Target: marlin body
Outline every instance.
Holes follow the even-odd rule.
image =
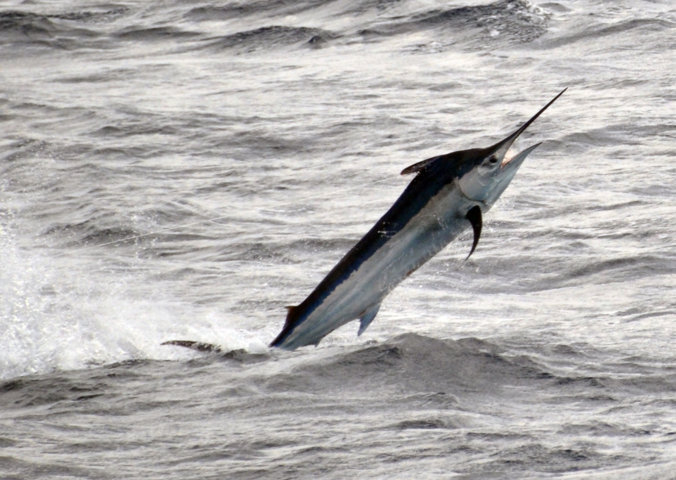
[[[565,89],[515,132],[491,147],[465,150],[434,157],[407,167],[401,174],[417,174],[394,204],[360,241],[346,254],[307,298],[298,306],[288,307],[288,314],[284,328],[270,346],[291,350],[308,345],[316,345],[330,332],[351,321],[360,319],[359,336],[363,333],[378,313],[382,301],[398,284],[442,249],[471,225],[474,235],[470,256],[477,245],[481,233],[483,213],[490,209],[506,188],[525,159],[539,144],[534,145],[510,158],[506,155],[516,138],[546,109],[562,94]]]

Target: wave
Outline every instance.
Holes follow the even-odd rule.
[[[527,354],[496,342],[476,338],[440,339],[411,333],[396,337],[381,344],[365,346],[322,359],[313,356],[312,362],[296,367],[289,373],[279,375],[264,382],[273,390],[287,391],[291,389],[307,392],[386,390],[395,391],[418,402],[420,394],[431,396],[424,401],[439,404],[452,405],[457,403],[459,396],[487,395],[498,396],[530,395],[535,391],[549,391],[555,404],[561,396],[596,402],[614,401],[617,396],[631,395],[641,391],[665,392],[673,388],[673,375],[665,364],[640,358],[617,361],[608,352],[598,351],[592,346],[571,347],[559,344],[555,350],[546,346],[532,350]]]
[[[623,20],[607,26],[596,23],[588,26],[582,30],[568,35],[558,37],[548,42],[547,47],[552,48],[583,41],[590,41],[609,36],[621,35],[622,36],[631,36],[633,30],[645,35],[654,32],[658,33],[671,30],[674,26],[674,22],[664,18],[631,18],[633,19]]]
[[[15,10],[0,12],[0,44],[44,46],[61,49],[71,49],[85,46],[102,48],[103,46],[100,42],[102,35],[95,25],[104,22],[111,21],[115,18],[126,13],[127,9],[122,7],[117,7],[100,11],[89,11],[53,14],[44,14]]]
[[[379,41],[398,36],[404,37],[421,32],[429,32],[434,38],[405,48],[410,51],[423,52],[461,46],[480,48],[511,44],[529,43],[547,33],[552,13],[525,0],[500,0],[486,4],[430,8],[424,8],[405,2],[390,2],[379,0],[362,0],[358,2],[323,2],[316,0],[289,2],[279,0],[270,2],[229,2],[224,5],[189,6],[177,4],[163,10],[144,12],[143,23],[139,23],[139,11],[130,7],[102,6],[101,10],[65,11],[48,14],[38,12],[14,10],[0,12],[0,44],[28,44],[62,49],[89,48],[117,48],[120,42],[136,41],[147,42],[172,41],[182,44],[181,50],[211,50],[236,49],[245,53],[300,46],[316,48],[335,42],[354,43]],[[633,18],[610,25],[590,25],[573,34],[551,38],[540,47],[549,48],[582,40],[626,33],[633,30],[651,32],[669,29],[674,23],[664,18]],[[224,22],[223,27],[236,30],[215,37],[210,29],[213,22]],[[547,4],[548,8],[556,10],[558,4]],[[251,28],[239,30],[238,26],[247,25]]]
[[[235,48],[245,52],[249,52],[261,49],[268,49],[296,45],[319,46],[338,36],[330,31],[317,28],[295,27],[272,25],[239,32],[210,39],[204,44],[202,48],[215,49],[231,49]]]
[[[333,389],[357,389],[366,384],[377,390],[392,384],[414,395],[418,392],[432,392],[435,397],[426,400],[438,403],[456,402],[454,394],[462,390],[472,392],[498,389],[502,386],[549,377],[530,359],[524,357],[510,358],[497,344],[474,338],[457,340],[441,340],[416,334],[405,334],[383,343],[340,352],[327,358],[313,353],[308,357],[303,354],[282,352],[252,353],[243,350],[223,351],[215,347],[202,350],[212,354],[187,362],[192,368],[225,361],[233,367],[243,368],[248,365],[255,368],[269,360],[288,360],[293,364],[293,357],[300,357],[307,361],[288,372],[268,377],[263,382],[270,391],[329,391]],[[121,373],[127,377],[137,377],[147,370],[168,368],[166,362],[143,360],[133,360],[95,368],[88,374],[76,371],[38,375],[12,379],[0,384],[0,394],[3,404],[25,406],[46,404],[66,399],[75,401],[98,395],[110,378],[117,377]]]
[[[226,5],[210,5],[194,7],[184,14],[185,19],[193,21],[210,21],[221,20],[240,19],[244,16],[264,16],[268,17],[273,15],[282,16],[294,15],[305,11],[312,10],[326,3],[324,0],[307,0],[295,2],[289,2],[285,0],[261,0],[257,1],[234,1],[230,2]]]
[[[404,34],[431,29],[438,30],[443,36],[439,37],[440,41],[444,42],[463,41],[460,31],[467,33],[478,30],[480,39],[484,40],[497,37],[527,42],[531,41],[545,33],[549,15],[542,10],[535,8],[528,2],[521,0],[500,0],[491,4],[429,10],[401,18],[397,17],[370,26],[359,31],[361,36],[384,36]]]
[[[138,41],[145,42],[173,41],[181,45],[181,50],[214,50],[235,49],[244,53],[301,46],[317,48],[336,41],[351,43],[368,42],[394,36],[405,36],[424,31],[432,31],[436,42],[444,45],[469,44],[475,47],[487,42],[529,42],[546,32],[549,14],[524,0],[500,0],[489,4],[419,10],[401,2],[364,1],[358,2],[335,2],[329,9],[325,2],[309,1],[288,3],[283,1],[245,3],[233,2],[220,6],[202,6],[186,8],[182,5],[143,15],[143,24],[139,23],[138,11],[128,8],[110,8],[99,11],[65,12],[46,14],[23,11],[0,12],[0,42],[21,43],[57,48],[72,49],[83,47],[107,49],[121,47],[120,42]],[[254,27],[214,36],[205,22],[224,21],[226,29],[248,24]],[[340,25],[340,29],[332,30],[329,25]],[[338,18],[344,18],[342,22],[333,22]]]
[[[130,360],[92,368],[89,373],[80,370],[22,377],[0,382],[0,397],[5,405],[25,406],[46,404],[64,400],[77,401],[102,395],[110,382],[119,382],[121,377],[134,379],[145,375],[182,376],[186,370],[223,369],[226,376],[229,369],[250,386],[238,386],[242,395],[248,395],[251,386],[264,389],[268,394],[289,393],[354,394],[378,397],[385,392],[400,400],[456,408],[462,403],[459,399],[482,395],[499,396],[532,395],[534,391],[547,392],[551,403],[566,402],[573,398],[599,403],[616,402],[618,397],[646,392],[666,392],[673,388],[673,375],[664,363],[642,358],[614,358],[589,346],[554,345],[524,354],[500,343],[476,338],[440,339],[408,332],[382,343],[350,348],[328,348],[317,351],[285,352],[270,350],[251,352],[241,349],[226,351],[212,345],[202,349],[190,347],[208,354],[178,363],[154,360]],[[446,428],[444,421],[434,417],[422,417],[391,425],[396,429]],[[251,369],[241,378],[242,369]],[[173,342],[180,345],[194,342]]]
[[[442,393],[442,401],[453,401],[447,394],[453,395],[460,391],[473,392],[498,389],[502,386],[532,382],[547,376],[536,363],[525,357],[511,358],[499,345],[475,338],[467,338],[459,340],[442,340],[417,334],[409,333],[394,338],[381,344],[363,347],[297,367],[294,371],[271,380],[276,390],[292,388],[302,390],[359,389],[361,384],[376,388],[392,386],[411,392],[433,392]]]
[[[199,36],[200,32],[188,31],[176,27],[164,26],[140,27],[133,26],[131,27],[127,27],[113,34],[114,37],[124,40],[139,41],[155,41],[169,39],[187,39]]]

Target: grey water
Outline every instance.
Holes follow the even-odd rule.
[[[671,1],[384,0],[47,2],[13,0],[0,4],[0,479],[252,479],[257,478],[676,479],[676,56],[676,9]],[[410,179],[398,175],[404,167],[434,155],[491,144],[507,135],[566,86],[569,90],[518,140],[521,148],[542,141],[486,218],[480,243],[470,260],[471,232],[457,240],[393,291],[368,330],[357,338],[357,321],[327,336],[319,346],[287,353],[266,347],[283,326],[286,306],[299,304],[330,269],[392,204]],[[226,353],[208,354],[161,344],[174,338],[218,344]]]

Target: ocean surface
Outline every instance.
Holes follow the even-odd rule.
[[[9,1],[0,3],[0,479],[14,479],[616,479],[676,479],[676,7],[671,0],[481,1],[400,0],[132,1]],[[404,167],[434,155],[497,143],[566,86],[567,92],[518,140],[520,149],[543,141],[487,216],[477,251],[465,262],[472,240],[468,231],[394,290],[365,334],[357,337],[358,321],[333,332],[318,346],[287,352],[266,347],[284,325],[285,306],[299,304],[348,250],[392,204],[411,178],[398,175]],[[224,352],[207,354],[161,343],[178,339],[214,343]]]

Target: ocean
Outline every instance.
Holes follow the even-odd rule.
[[[668,0],[481,1],[387,0],[62,1],[56,2],[10,0],[0,4],[0,473],[2,479],[514,479],[676,479],[676,6]],[[404,167],[434,155],[495,144],[565,88],[569,89],[518,139],[520,149],[541,141],[485,220],[482,239],[467,261],[473,235],[469,230],[391,292],[369,329],[359,337],[354,321],[327,336],[319,345],[290,352],[267,347],[283,326],[287,305],[298,305],[390,206],[411,179],[398,174]],[[222,352],[200,352],[161,343],[172,340],[190,340],[220,345]]]

